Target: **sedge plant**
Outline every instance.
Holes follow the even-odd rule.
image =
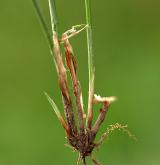
[[[79,152],[79,157],[77,163],[80,163],[80,161],[85,165],[86,165],[86,157],[90,157],[93,163],[97,165],[100,163],[92,157],[92,153],[94,149],[99,147],[108,136],[112,132],[117,129],[122,130],[127,133],[131,137],[135,137],[128,130],[126,125],[122,125],[117,123],[110,126],[97,142],[95,140],[96,136],[105,118],[111,104],[113,102],[116,100],[116,96],[106,97],[102,97],[94,93],[95,69],[93,63],[93,48],[91,16],[91,9],[90,0],[84,0],[85,7],[86,11],[86,23],[84,24],[74,26],[70,29],[65,32],[61,35],[58,32],[55,1],[53,0],[48,0],[51,20],[51,27],[52,31],[51,34],[47,25],[39,4],[37,0],[33,0],[33,4],[41,24],[49,46],[50,50],[52,56],[56,67],[58,82],[60,88],[64,109],[65,119],[56,104],[46,92],[45,94],[52,107],[65,131],[66,137],[68,143],[75,151]],[[72,37],[79,34],[82,30],[86,30],[87,37],[88,57],[89,84],[88,101],[88,106],[87,115],[85,115],[85,111],[83,107],[83,103],[82,92],[80,82],[77,75],[78,67],[75,57],[74,53],[73,48],[69,40]],[[72,104],[73,100],[71,99],[68,81],[67,76],[67,71],[69,71],[72,82],[72,87],[74,95],[76,106],[76,110],[77,120],[76,122],[75,117],[74,110]],[[93,109],[95,104],[100,104],[101,106],[98,116],[94,124],[93,122]],[[61,47],[63,47],[65,53],[65,57],[63,57],[62,52]],[[64,65],[64,58],[66,62]]]

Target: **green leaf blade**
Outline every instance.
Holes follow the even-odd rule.
[[[68,132],[68,128],[66,123],[58,108],[56,104],[46,92],[44,92],[45,95],[47,99],[52,107],[58,118],[63,127],[66,131],[67,132]]]
[[[32,0],[33,5],[39,20],[42,27],[43,31],[48,43],[51,50],[52,50],[53,46],[52,38],[49,30],[47,26],[47,22],[46,24],[44,16],[42,13],[42,11],[38,2],[36,1],[38,0]]]
[[[49,7],[51,20],[52,32],[57,32],[57,25],[56,12],[55,1],[53,0],[49,0]]]

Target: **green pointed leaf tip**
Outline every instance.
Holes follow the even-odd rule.
[[[47,98],[47,99],[51,105],[55,112],[57,116],[61,113],[60,112],[57,106],[53,100],[51,98],[45,91],[44,93]]]
[[[57,116],[63,127],[66,131],[68,130],[67,125],[59,110],[57,106],[53,100],[51,98],[45,91],[44,93],[46,97],[53,109]]]

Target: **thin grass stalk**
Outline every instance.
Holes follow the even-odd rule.
[[[45,21],[44,14],[43,16],[41,8],[37,0],[32,0],[33,4],[34,7],[39,20],[43,30],[45,36],[47,40],[48,44],[50,48],[51,51],[53,47],[53,43],[51,35],[49,30]]]
[[[88,63],[89,79],[89,91],[88,104],[88,108],[87,123],[86,122],[87,128],[91,129],[93,114],[93,106],[92,102],[94,95],[94,73],[93,56],[93,47],[92,32],[91,15],[91,1],[89,0],[85,0],[86,17],[86,24],[88,25],[87,32],[87,40],[88,56]]]
[[[94,70],[93,61],[93,50],[92,31],[91,15],[91,1],[89,0],[85,0],[86,17],[86,22],[88,26],[87,31],[87,38],[88,54],[88,61],[89,77],[89,84],[91,84],[91,82]]]
[[[53,0],[49,0],[49,4],[50,14],[51,20],[52,32],[56,32],[58,36],[57,22],[56,13],[56,8],[55,1]]]

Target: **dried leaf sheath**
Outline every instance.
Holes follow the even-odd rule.
[[[71,99],[69,93],[69,91],[67,81],[67,77],[66,70],[64,66],[62,58],[60,49],[59,44],[58,38],[56,32],[53,32],[53,40],[54,50],[54,54],[56,66],[58,76],[58,80],[62,95],[63,98],[64,108],[66,116],[67,123],[70,130],[72,134],[77,134],[77,130],[75,122],[73,110],[72,105]]]
[[[70,44],[68,39],[67,39],[62,43],[64,44],[66,59],[66,63],[69,69],[71,76],[73,84],[73,89],[75,97],[77,109],[78,110],[77,115],[78,113],[78,119],[80,134],[81,135],[83,136],[84,134],[84,130],[83,115],[84,117],[83,111],[83,107],[81,99],[81,90],[79,81],[78,81],[76,73],[77,69],[77,65],[74,55],[73,50],[71,44]],[[67,38],[64,33],[64,36],[63,34],[62,38]]]

